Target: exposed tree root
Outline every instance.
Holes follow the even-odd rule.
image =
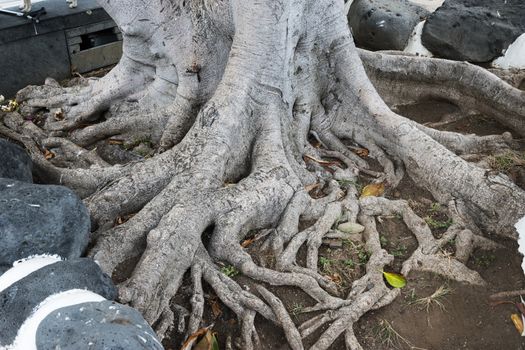
[[[370,78],[381,95],[391,105],[402,104],[430,98],[449,100],[465,112],[476,111],[494,118],[521,135],[525,135],[525,108],[522,102],[525,97],[525,92],[516,88],[500,79],[495,75],[484,69],[465,62],[457,62],[441,59],[395,55],[359,50],[359,54]]]
[[[281,327],[292,349],[302,349],[309,343],[312,349],[327,349],[342,335],[348,349],[362,349],[352,327],[367,312],[390,304],[401,292],[384,284],[382,270],[394,260],[381,246],[375,217],[399,214],[416,239],[418,247],[403,264],[402,274],[427,270],[461,282],[484,285],[481,276],[464,265],[475,248],[493,249],[499,247],[484,235],[488,233],[515,238],[513,223],[525,213],[525,192],[503,176],[490,174],[458,157],[513,147],[511,134],[480,136],[438,131],[395,114],[386,105],[368,79],[359,54],[382,97],[392,104],[430,97],[449,99],[467,111],[474,109],[490,115],[522,134],[525,129],[524,94],[491,74],[467,64],[356,51],[340,3],[327,0],[280,2],[266,0],[222,2],[206,1],[139,4],[127,7],[116,1],[105,5],[124,31],[125,57],[107,77],[77,87],[61,88],[52,80],[44,87],[34,87],[21,91],[22,115],[43,107],[50,111],[42,129],[15,113],[4,116],[0,133],[27,146],[43,179],[73,187],[84,196],[95,228],[90,253],[109,275],[128,262],[139,260],[130,277],[119,285],[120,300],[138,308],[163,337],[176,322],[178,332],[194,333],[201,325],[205,307],[203,281],[208,283],[223,303],[237,315],[241,329],[238,339],[243,349],[262,348],[254,321],[257,314]],[[416,215],[405,201],[374,197],[358,198],[357,176],[395,188],[406,174],[433,194],[436,200],[450,207],[454,223],[440,239],[434,237],[425,221]],[[364,242],[369,256],[365,274],[353,282],[350,293],[343,297],[339,285],[319,271],[319,250],[326,237],[346,238]],[[93,145],[108,138],[125,142],[148,137],[160,151],[150,158],[122,166],[111,166],[96,154]],[[267,286],[300,288],[313,300],[304,311],[318,314],[297,327],[277,294]],[[191,311],[176,306],[178,321],[170,302],[179,290],[188,270],[192,280]],[[252,231],[270,230],[257,257],[249,254],[240,244]],[[233,266],[254,283],[249,291],[219,270],[218,261]],[[338,222],[361,223],[365,232],[343,233],[334,228]],[[455,255],[443,253],[446,244],[455,244]],[[307,249],[304,265],[298,256],[303,246]],[[45,149],[54,150],[54,159],[45,158]],[[54,114],[58,107],[65,113],[63,120]],[[320,145],[312,146],[308,137],[315,138]],[[316,340],[309,336],[322,332]],[[85,127],[85,121],[98,122]]]

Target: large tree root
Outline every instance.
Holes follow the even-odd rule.
[[[494,118],[520,135],[525,135],[525,107],[523,103],[525,92],[516,88],[500,79],[495,75],[484,69],[465,62],[457,62],[441,59],[428,58],[399,55],[390,55],[383,53],[376,53],[364,50],[359,50],[359,54],[370,78],[385,101],[391,105],[405,104],[426,99],[445,99],[450,101],[466,113],[474,111]]]
[[[94,229],[90,253],[108,274],[115,274],[123,266],[138,260],[130,276],[119,285],[120,300],[138,308],[163,337],[177,319],[169,303],[182,286],[184,273],[189,272],[192,288],[188,323],[184,324],[184,312],[179,312],[178,331],[191,334],[201,327],[205,307],[203,280],[209,284],[223,303],[237,315],[241,329],[239,340],[243,349],[262,348],[254,321],[257,314],[281,327],[292,349],[302,349],[309,343],[312,349],[327,349],[341,335],[348,349],[361,349],[352,326],[367,312],[390,304],[400,293],[386,286],[381,271],[394,260],[381,246],[375,218],[398,214],[415,237],[419,246],[403,264],[402,273],[409,276],[412,271],[431,271],[461,282],[484,285],[481,276],[464,265],[475,248],[492,249],[498,246],[485,237],[486,233],[515,238],[512,224],[525,214],[525,192],[503,176],[491,174],[459,157],[514,146],[510,134],[480,136],[438,131],[395,114],[386,105],[368,79],[359,54],[383,97],[393,104],[431,97],[446,98],[468,109],[488,113],[518,132],[524,132],[523,93],[484,71],[465,64],[356,51],[340,3],[327,0],[263,1],[209,2],[160,1],[128,7],[117,1],[105,4],[123,30],[126,56],[107,77],[78,87],[62,89],[53,82],[42,88],[30,88],[18,94],[27,108],[64,109],[64,120],[49,115],[42,129],[15,113],[4,116],[0,133],[27,146],[43,179],[71,186],[81,192],[90,211]],[[425,221],[416,215],[405,201],[374,197],[358,198],[357,177],[395,188],[406,174],[451,210],[454,223],[440,239],[434,237]],[[342,296],[341,288],[318,268],[320,247],[327,236],[362,241],[370,256],[364,275],[355,280],[348,295]],[[126,142],[147,137],[160,146],[154,157],[122,166],[111,166],[90,150],[98,141],[108,139]],[[278,296],[282,285],[302,290],[312,301],[303,311],[317,314],[297,327]],[[240,242],[260,229],[270,232],[256,254],[250,255]],[[246,277],[253,288],[245,289],[218,269],[220,263],[231,265]],[[347,234],[333,229],[340,222],[360,223],[365,232]],[[443,253],[443,246],[455,242],[455,255]],[[54,150],[56,157],[46,160],[45,149]],[[307,249],[303,265],[301,256],[302,246]],[[96,120],[107,109],[105,121]],[[455,75],[465,77],[454,84]],[[136,22],[137,12],[145,17]],[[129,77],[130,70],[141,72]],[[316,340],[310,335],[321,332]]]

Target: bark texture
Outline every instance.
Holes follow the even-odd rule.
[[[481,68],[464,63],[363,51],[355,48],[346,20],[343,1],[321,0],[156,0],[144,2],[99,1],[123,31],[124,45],[122,61],[104,78],[83,80],[79,85],[64,88],[50,79],[44,86],[27,88],[19,92],[20,113],[5,114],[0,131],[5,135],[27,145],[41,178],[75,188],[85,199],[95,227],[90,254],[112,275],[121,264],[138,261],[130,277],[119,285],[120,299],[139,309],[162,337],[175,322],[174,311],[182,309],[171,304],[188,270],[193,284],[189,322],[178,321],[178,331],[190,334],[200,328],[204,305],[202,281],[206,281],[240,320],[242,349],[259,348],[254,321],[256,313],[281,326],[292,349],[304,349],[304,339],[323,328],[320,337],[309,341],[312,349],[327,349],[341,335],[348,349],[361,349],[352,327],[364,313],[391,303],[400,292],[385,285],[381,272],[394,258],[381,247],[374,218],[398,213],[418,240],[419,247],[403,265],[404,275],[416,270],[433,271],[464,283],[485,284],[481,277],[464,265],[474,247],[494,248],[494,244],[484,236],[495,235],[515,238],[514,223],[525,214],[525,192],[503,175],[493,174],[460,157],[513,146],[512,135],[477,136],[438,131],[395,114],[390,107],[428,97],[448,99],[459,106],[465,114],[475,111],[490,115],[519,134],[525,136],[525,94]],[[353,283],[350,295],[340,295],[336,284],[318,271],[318,251],[325,236],[345,237],[332,229],[341,220],[360,223],[366,229],[356,237],[364,242],[371,255],[364,275]],[[441,239],[434,238],[427,224],[404,201],[372,197],[360,198],[354,184],[358,174],[394,189],[404,176],[409,176],[449,209],[455,221]],[[282,302],[267,289],[267,285],[299,287],[316,302],[307,311],[327,310],[296,327]],[[95,153],[100,140],[131,144],[147,138],[158,150],[150,157],[114,166]],[[264,250],[274,258],[265,263],[249,255],[239,243],[254,230],[266,232]],[[260,285],[249,293],[220,271],[218,262],[227,263]],[[456,256],[445,256],[440,249],[455,238]],[[308,249],[305,267],[297,264],[296,255],[303,244]],[[45,116],[40,123],[27,123],[24,118],[44,109]],[[309,190],[314,183],[323,189],[323,198],[311,198]],[[369,149],[369,158],[363,159],[354,151],[361,147]],[[380,172],[368,169],[371,158],[383,167]],[[301,219],[316,222],[310,227],[300,231]],[[56,157],[47,160],[42,150],[53,149]],[[340,160],[340,165],[320,161],[323,157]],[[309,143],[311,136],[322,145],[316,148]]]

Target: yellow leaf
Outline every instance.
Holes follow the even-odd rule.
[[[383,270],[383,274],[385,278],[390,285],[395,288],[403,288],[406,284],[407,283],[406,279],[403,275],[395,273],[385,272]]]
[[[520,315],[516,314],[512,314],[511,317],[511,319],[515,327],[522,336],[524,331],[524,326],[522,318]]]
[[[13,112],[17,110],[19,106],[16,100],[9,100],[7,104],[8,105],[5,105],[1,106],[1,110],[4,112]]]
[[[384,193],[385,187],[384,183],[377,183],[375,184],[371,184],[364,187],[361,194],[360,198],[362,198],[372,196],[380,196]]]
[[[52,152],[46,149],[45,148],[44,158],[47,160],[49,160],[55,157],[55,154]]]

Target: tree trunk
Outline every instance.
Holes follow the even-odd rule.
[[[342,334],[349,349],[361,349],[351,327],[365,312],[389,304],[400,292],[385,285],[381,272],[394,258],[381,248],[374,217],[399,213],[418,240],[419,247],[403,265],[403,274],[416,270],[433,271],[461,281],[483,285],[482,278],[463,264],[474,247],[494,247],[484,235],[490,234],[515,238],[514,223],[525,214],[525,192],[504,176],[490,173],[458,156],[507,147],[513,143],[510,134],[481,137],[434,130],[393,113],[384,101],[392,105],[428,97],[447,98],[468,113],[473,110],[487,113],[523,136],[525,132],[525,95],[487,71],[469,64],[356,50],[347,24],[343,1],[323,0],[201,0],[189,1],[177,0],[140,2],[100,0],[102,6],[113,17],[123,33],[124,44],[122,61],[105,77],[64,89],[51,80],[44,86],[24,88],[18,95],[22,114],[44,109],[49,112],[42,128],[26,123],[16,112],[5,116],[2,133],[26,143],[43,178],[72,187],[84,196],[95,226],[91,254],[110,275],[122,264],[139,259],[130,278],[120,285],[120,300],[138,308],[163,337],[175,319],[169,303],[180,288],[185,271],[191,271],[194,296],[187,334],[199,328],[203,312],[202,279],[209,283],[224,303],[239,316],[244,350],[258,346],[254,318],[256,313],[282,326],[292,349],[303,349],[302,339],[329,323],[311,349],[326,349]],[[364,225],[363,239],[371,256],[364,276],[355,281],[349,296],[338,295],[336,285],[317,270],[317,253],[323,238],[341,218]],[[374,175],[373,181],[395,188],[406,172],[416,183],[430,191],[438,202],[448,205],[455,221],[441,239],[434,238],[427,224],[411,210],[406,201],[374,197],[359,198],[353,184],[357,174]],[[218,260],[233,266],[246,276],[263,284],[300,287],[318,303],[310,310],[333,310],[315,317],[296,328],[281,302],[261,285],[256,295],[244,290],[218,269]],[[89,150],[100,140],[111,139],[131,144],[146,137],[160,150],[153,157],[123,165],[111,166]],[[253,230],[272,229],[263,246],[274,258],[274,266],[257,264],[239,243]],[[383,168],[379,174],[368,169],[368,161],[351,151],[364,146]],[[41,148],[62,147],[62,167],[43,158]],[[456,259],[440,255],[440,248],[456,238]],[[307,266],[296,264],[296,253],[304,243],[308,248]],[[326,195],[315,200],[308,193],[309,186],[318,182]],[[299,231],[299,219],[317,220],[310,228]],[[343,167],[318,161],[324,157],[339,159]],[[315,149],[307,139],[313,134],[323,146]],[[135,214],[126,222],[115,226],[116,219]]]

